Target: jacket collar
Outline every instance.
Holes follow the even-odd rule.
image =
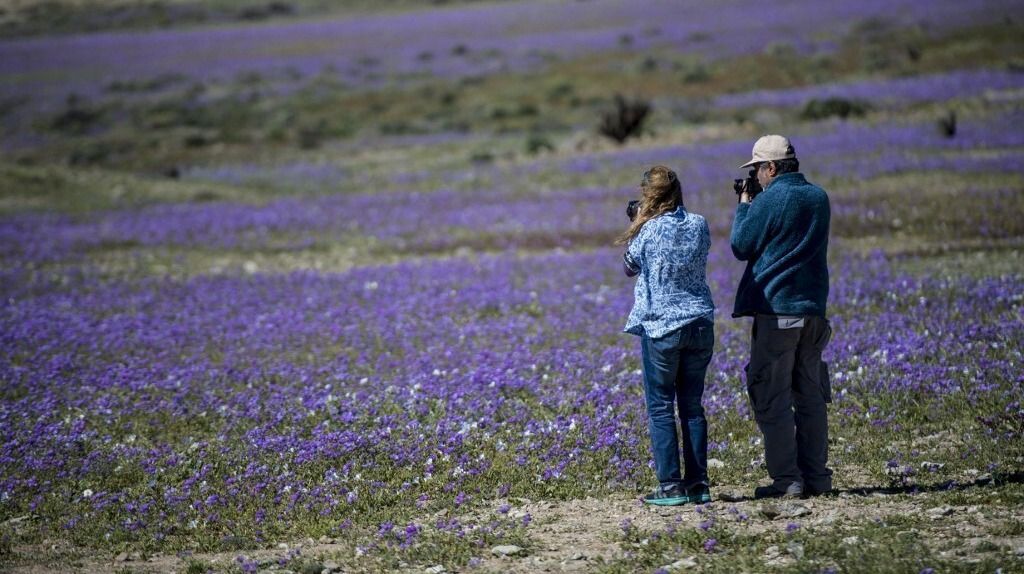
[[[807,182],[803,174],[799,172],[791,172],[776,176],[769,185],[765,189],[765,191],[771,189],[781,182],[782,187],[788,187],[794,185],[806,184]]]

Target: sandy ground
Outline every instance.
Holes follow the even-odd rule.
[[[731,530],[751,534],[783,530],[796,520],[804,527],[826,532],[842,532],[854,523],[896,516],[916,515],[928,517],[932,527],[921,533],[928,545],[944,557],[969,562],[979,559],[971,550],[984,542],[1014,549],[1007,560],[1024,571],[1024,534],[996,539],[985,534],[985,523],[995,521],[1024,520],[1024,508],[939,505],[928,492],[913,496],[902,496],[886,491],[840,491],[839,495],[803,500],[770,501],[750,500],[740,488],[715,488],[716,500],[709,506],[649,507],[636,498],[619,496],[568,501],[537,501],[510,499],[512,517],[529,513],[533,520],[527,531],[532,542],[528,550],[514,556],[496,556],[484,549],[482,562],[461,571],[515,573],[546,572],[585,572],[593,569],[597,560],[613,561],[630,549],[622,535],[622,522],[627,519],[640,531],[659,531],[674,523],[681,528],[693,528],[713,514],[718,522],[728,522]],[[46,572],[90,572],[185,573],[189,559],[201,561],[219,570],[237,566],[236,558],[240,553],[267,565],[259,571],[280,570],[274,562],[298,547],[303,557],[329,560],[333,557],[353,555],[354,548],[343,540],[308,539],[270,550],[220,552],[182,557],[175,555],[158,555],[145,558],[127,555],[111,556],[83,555],[72,564],[59,557],[74,554],[56,544],[47,549],[17,549],[22,561],[16,564],[0,565],[0,571],[16,574],[40,574]],[[405,572],[459,572],[454,566],[417,564],[401,569]],[[794,564],[791,555],[768,551],[763,557],[766,567]],[[942,550],[951,537],[963,542],[956,552]],[[702,556],[666,558],[666,566],[677,559],[691,559],[699,566]],[[34,554],[40,558],[29,563],[23,559]],[[352,571],[341,567],[338,572]]]

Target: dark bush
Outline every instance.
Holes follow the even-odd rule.
[[[563,82],[554,86],[548,90],[547,95],[548,101],[553,102],[572,96],[575,92],[575,88],[572,83]]]
[[[446,91],[439,97],[439,103],[444,106],[450,106],[454,105],[457,101],[459,96],[456,92],[450,91]]]
[[[86,141],[76,147],[67,155],[67,163],[72,166],[88,166],[113,163],[132,150],[132,146],[125,142],[114,142],[99,140]]]
[[[85,134],[97,126],[104,116],[104,111],[100,108],[81,102],[79,98],[72,96],[68,100],[66,109],[53,117],[49,127],[56,131],[72,135],[81,135]]]
[[[429,131],[423,126],[413,122],[402,120],[394,120],[392,121],[382,122],[378,127],[379,132],[383,135],[400,135],[423,134]]]
[[[130,93],[143,92],[152,92],[161,90],[184,81],[185,77],[180,74],[168,73],[156,76],[151,78],[134,80],[130,79],[114,80],[106,86],[106,90],[112,92]]]
[[[327,125],[325,121],[321,120],[317,122],[299,126],[297,133],[297,143],[301,149],[317,149],[327,137]]]
[[[620,95],[616,95],[614,101],[614,109],[607,112],[603,115],[598,130],[601,134],[621,143],[641,132],[644,123],[651,110],[651,104],[643,99],[628,100]]]
[[[0,99],[0,117],[3,117],[9,114],[19,107],[23,106],[24,104],[28,103],[29,98],[25,96],[15,96],[6,98]]]
[[[255,6],[242,9],[238,14],[238,18],[242,20],[258,21],[278,16],[286,16],[295,14],[296,10],[293,6],[284,2],[272,1],[263,6]]]
[[[940,131],[945,137],[950,138],[955,137],[957,130],[957,117],[955,111],[951,110],[947,112],[947,114],[938,120],[938,127]]]
[[[183,141],[184,146],[188,148],[200,148],[211,144],[212,142],[211,138],[207,135],[202,133],[192,133],[187,135],[186,135]]]
[[[516,115],[522,117],[535,116],[539,114],[539,109],[533,104],[524,102],[520,103],[516,109]]]
[[[479,151],[471,154],[469,159],[472,163],[477,164],[481,164],[490,163],[494,161],[495,157],[491,152],[487,151]]]
[[[530,134],[526,141],[525,146],[527,153],[532,154],[537,154],[546,151],[552,151],[556,148],[549,139],[543,135],[534,133],[535,134]]]
[[[806,119],[815,120],[824,119],[830,117],[838,117],[843,118],[863,116],[871,107],[865,102],[840,98],[827,98],[822,100],[816,99],[810,100],[804,107],[800,115]]]
[[[687,84],[694,83],[700,83],[705,82],[711,79],[711,73],[709,69],[704,63],[698,62],[690,62],[685,64],[680,65],[681,75],[682,82]]]

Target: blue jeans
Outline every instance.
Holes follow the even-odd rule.
[[[700,319],[676,330],[661,338],[653,339],[643,334],[641,341],[644,373],[644,384],[651,442],[657,477],[663,487],[680,482],[685,488],[699,483],[708,484],[707,469],[707,423],[701,402],[705,383],[705,376],[712,354],[714,342],[714,328],[712,320]],[[675,408],[677,401],[683,437],[683,458],[685,469],[685,478],[681,473],[676,424]]]

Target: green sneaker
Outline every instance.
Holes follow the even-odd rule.
[[[698,483],[686,489],[686,494],[688,502],[694,504],[702,504],[711,502],[712,499],[710,493],[708,485],[700,483]]]
[[[673,484],[666,487],[659,487],[653,492],[644,496],[644,503],[662,506],[674,506],[686,504],[690,499],[680,484]]]

